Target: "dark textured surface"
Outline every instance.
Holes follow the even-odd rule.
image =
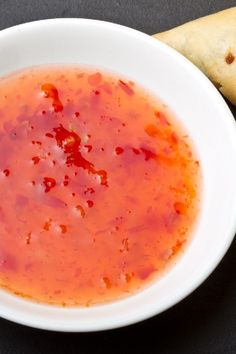
[[[117,353],[204,354],[236,354],[236,284],[235,280],[236,258],[236,242],[234,242],[226,256],[212,275],[202,286],[186,299],[168,311],[156,317],[136,325],[117,330],[88,334],[66,334],[41,331],[28,328],[0,319],[0,354],[41,354],[108,353]],[[169,28],[198,17],[232,6],[236,6],[236,0],[116,0],[0,0],[0,30],[16,24],[39,19],[61,17],[80,17],[100,19],[118,23],[138,29],[150,34]]]

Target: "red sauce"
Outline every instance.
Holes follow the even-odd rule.
[[[0,152],[0,215],[0,286],[17,294],[47,303],[70,305],[74,304],[85,305],[114,300],[138,290],[162,273],[184,248],[189,238],[197,214],[199,194],[199,165],[186,135],[171,116],[167,108],[132,82],[103,72],[85,70],[78,67],[60,66],[28,69],[0,80]]]

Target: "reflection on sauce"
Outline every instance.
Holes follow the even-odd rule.
[[[199,194],[199,163],[195,157],[186,135],[173,119],[167,109],[134,83],[106,73],[75,67],[41,67],[26,70],[0,80],[0,149],[5,152],[0,155],[0,285],[15,293],[42,302],[66,305],[87,305],[116,299],[136,291],[159,275],[185,247],[197,214]]]

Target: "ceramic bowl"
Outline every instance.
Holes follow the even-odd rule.
[[[76,332],[105,330],[131,324],[158,314],[172,306],[188,295],[206,279],[223,257],[233,239],[236,227],[236,132],[234,119],[222,97],[206,77],[186,59],[175,51],[147,35],[129,28],[110,23],[83,19],[55,19],[28,23],[0,31],[0,76],[30,66],[54,63],[91,65],[97,68],[104,68],[130,78],[152,92],[170,107],[187,131],[196,147],[202,168],[203,180],[201,210],[198,222],[193,234],[192,241],[183,255],[167,273],[142,291],[119,301],[87,308],[65,308],[35,303],[0,290],[0,316],[19,323],[34,327],[51,330]]]

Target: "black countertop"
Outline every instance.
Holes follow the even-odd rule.
[[[236,242],[234,242],[224,259],[207,281],[191,295],[179,304],[162,314],[138,324],[120,329],[98,333],[78,334],[69,334],[49,332],[28,328],[0,319],[0,354],[43,354],[106,353],[129,353],[220,354],[236,354],[236,284],[235,280],[236,260]],[[192,19],[212,13],[231,6],[236,6],[236,0],[0,0],[0,30],[17,24],[35,20],[60,17],[82,17],[110,21],[132,27],[150,34],[170,28]],[[233,112],[236,118],[236,109],[231,108]]]

